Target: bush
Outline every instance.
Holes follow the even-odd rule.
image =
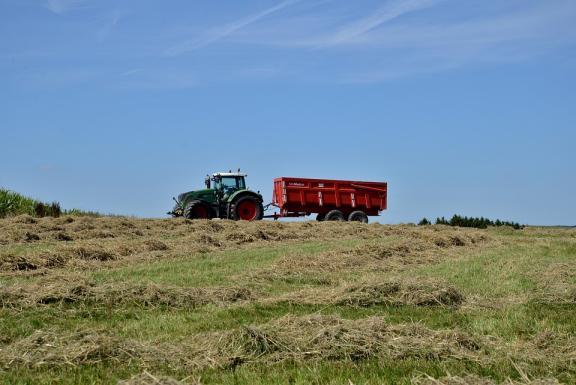
[[[59,217],[63,214],[68,215],[81,215],[100,216],[100,214],[95,212],[87,212],[75,209],[69,210],[62,210],[60,205],[58,202],[46,203],[29,198],[15,192],[0,187],[0,218],[12,215],[19,215],[26,214],[37,217],[44,217],[48,216],[55,217]]]
[[[490,226],[498,227],[503,226],[509,226],[515,229],[521,229],[525,227],[515,222],[497,220],[493,221],[487,218],[481,217],[471,217],[455,215],[448,221],[444,217],[436,219],[436,224],[448,225],[458,227],[467,227],[484,229]]]
[[[423,218],[418,224],[420,226],[427,225],[431,225],[431,223],[427,218]]]

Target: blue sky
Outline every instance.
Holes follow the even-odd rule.
[[[424,216],[479,215],[534,224],[576,224],[576,159],[576,2],[572,0],[355,0],[138,1],[134,0],[0,0],[0,185],[45,200],[59,200],[63,206],[142,216],[161,217],[172,205],[171,196],[201,186],[205,173],[240,167],[249,173],[249,185],[270,198],[273,177],[296,176],[389,181],[389,209],[380,220],[389,223],[416,221]]]

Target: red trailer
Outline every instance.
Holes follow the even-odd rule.
[[[354,181],[300,178],[290,177],[281,177],[274,179],[274,185],[272,205],[279,208],[281,212],[270,216],[276,219],[280,217],[296,217],[309,215],[313,213],[318,214],[316,219],[329,221],[342,220],[368,222],[368,216],[377,216],[383,210],[387,209],[387,183],[381,182]]]

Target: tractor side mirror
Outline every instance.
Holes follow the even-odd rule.
[[[210,189],[211,187],[211,183],[210,178],[208,175],[205,179],[205,185],[207,189]]]

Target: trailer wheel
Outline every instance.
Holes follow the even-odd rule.
[[[324,218],[325,221],[343,221],[345,220],[344,215],[340,210],[332,210],[327,213],[326,214]]]
[[[190,219],[210,219],[212,216],[210,207],[205,203],[201,201],[196,200],[189,203],[184,210],[184,217]]]
[[[246,197],[241,197],[233,204],[231,208],[232,218],[236,220],[245,220],[249,221],[258,220],[262,220],[264,211],[262,203],[254,197],[250,196],[244,196]]]
[[[357,210],[359,211],[353,211],[348,217],[348,221],[356,221],[364,223],[368,223],[368,217],[363,211]]]
[[[317,213],[316,220],[319,221],[324,221],[325,219],[325,214],[323,213],[319,213],[318,215]]]

